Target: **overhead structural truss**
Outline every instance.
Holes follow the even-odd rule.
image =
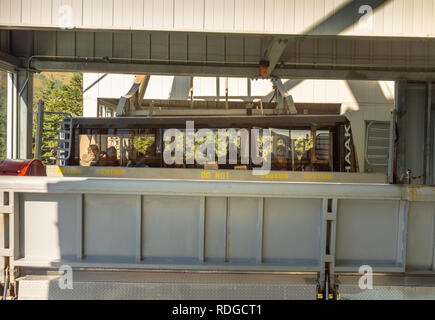
[[[70,71],[115,73],[210,76],[260,77],[260,61],[267,58],[269,62],[266,77],[290,78],[384,80],[395,80],[400,79],[424,81],[433,79],[435,75],[435,60],[431,59],[435,54],[435,39],[427,38],[393,38],[303,35],[281,36],[262,34],[237,34],[160,31],[94,31],[14,30],[0,29],[0,62],[16,68],[26,68],[38,71]]]

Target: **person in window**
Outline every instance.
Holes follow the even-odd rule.
[[[104,156],[100,157],[100,161],[99,159],[98,165],[103,166],[120,166],[120,163],[117,157],[117,152],[116,148],[112,146],[113,147],[109,147],[105,153]]]
[[[136,155],[137,155],[136,158],[132,159],[129,159],[128,164],[127,162],[127,167],[148,167],[146,164],[145,156],[143,153],[139,152],[137,152]]]
[[[85,166],[96,166],[100,159],[100,153],[98,145],[94,144],[93,144],[88,147],[88,152],[87,154],[83,154],[80,163],[80,165]]]
[[[156,147],[155,142],[152,142],[147,148],[145,152],[145,157],[150,158],[155,157],[155,153]]]
[[[134,145],[132,142],[132,140],[130,140],[128,145],[127,148],[127,167],[134,167],[136,163],[136,161],[139,156],[138,152],[134,146]]]
[[[284,146],[278,146],[274,155],[272,163],[272,170],[287,170],[287,160],[285,156],[285,151],[286,151]]]
[[[116,148],[112,146],[107,151],[107,165],[110,166],[120,166],[120,163],[117,156],[117,152]]]
[[[128,158],[127,167],[148,167],[147,160],[148,159],[154,156],[153,148],[155,148],[155,144],[154,143],[147,147],[147,148],[144,153],[139,151],[135,148],[133,144],[130,145],[128,151],[129,156]]]

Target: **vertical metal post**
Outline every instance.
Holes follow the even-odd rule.
[[[228,77],[226,77],[225,80],[225,107],[228,111],[229,108],[228,101]]]
[[[15,192],[10,192],[9,197],[9,203],[12,208],[12,212],[13,212],[10,216],[10,247],[12,250],[12,259],[18,259],[20,253],[19,252],[20,247],[19,242],[20,238],[19,233],[20,228],[19,227],[19,194]]]
[[[331,225],[330,236],[330,249],[329,272],[329,282],[336,297],[338,293],[336,292],[337,287],[335,281],[335,270],[336,238],[336,225],[337,217],[338,199],[334,197],[331,201],[331,206],[332,206],[331,210],[328,214],[328,219],[329,217]]]
[[[199,222],[198,239],[198,256],[200,263],[204,262],[205,258],[205,211],[206,197],[201,197],[200,200]]]
[[[190,98],[190,106],[192,110],[194,106],[194,98],[193,100],[194,92],[193,81],[193,77],[190,77],[190,88],[189,92]]]
[[[9,262],[8,266],[9,274],[9,290],[15,285],[15,260],[19,258],[20,250],[20,246],[19,242],[20,238],[19,233],[19,202],[18,193],[9,192],[9,204],[8,202],[9,212],[8,216],[9,222],[9,231],[8,250]],[[9,293],[13,295],[13,291]]]
[[[17,158],[17,134],[18,136],[17,127],[17,91],[17,73],[8,73],[7,90],[7,151],[6,158],[13,159]]]
[[[229,262],[230,250],[230,198],[228,197],[226,197],[226,210],[225,229],[225,262]]]
[[[77,228],[76,249],[76,256],[77,260],[82,260],[83,258],[83,240],[84,236],[83,227],[83,216],[84,218],[83,211],[83,206],[84,200],[83,202],[84,195],[82,194],[78,194],[76,200],[76,214]]]
[[[396,177],[400,183],[403,183],[404,177],[409,167],[406,161],[406,151],[407,147],[406,144],[407,122],[407,85],[408,85],[406,80],[399,80],[395,82],[395,105],[397,124],[398,138],[396,154]]]
[[[10,260],[11,255],[13,255],[11,247],[10,234],[10,226],[12,217],[11,216],[14,212],[13,204],[10,203],[10,192],[3,192],[2,203],[0,204],[1,208],[0,212],[2,217],[1,222],[0,237],[0,256],[2,259],[0,266],[1,273],[0,274],[0,284],[2,281],[4,286],[3,295],[3,299],[5,299],[8,285],[9,276],[8,272]]]
[[[389,137],[389,148],[388,161],[387,176],[387,180],[389,184],[394,184],[394,165],[397,160],[396,157],[396,147],[395,143],[396,137],[396,131],[397,113],[399,109],[399,93],[398,84],[399,83],[395,82],[394,108],[393,108],[391,116],[390,128]]]
[[[220,101],[220,78],[218,77],[216,77],[216,101]]]
[[[321,268],[319,276],[319,282],[320,290],[321,292],[325,291],[326,278],[326,274],[327,270],[326,269],[325,256],[327,244],[327,220],[326,220],[328,205],[328,198],[327,200],[326,198],[322,200],[322,217],[321,234],[320,251],[319,256],[320,254],[320,266]]]
[[[257,226],[257,243],[256,260],[257,264],[261,264],[263,260],[263,233],[264,227],[263,229],[264,217],[264,198],[260,197],[262,198],[258,198],[258,205]]]
[[[432,267],[432,271],[435,272],[435,234],[433,234],[433,240],[432,238],[433,244],[433,252]],[[434,231],[435,229],[435,218],[434,220]]]
[[[398,226],[397,249],[396,256],[396,260],[398,264],[402,267],[403,272],[405,272],[406,262],[406,258],[407,236],[407,231],[408,209],[409,205],[408,201],[402,200],[399,203],[399,208],[398,219],[399,217]]]
[[[18,137],[18,152],[17,157],[23,159],[30,159],[34,156],[32,155],[33,151],[32,149],[33,141],[33,74],[27,71],[19,71],[18,74],[17,87],[19,88],[18,92],[17,111],[18,122],[17,127]]]
[[[136,263],[140,263],[142,259],[142,207],[142,196],[138,195],[135,200],[136,204],[136,240],[135,238],[136,246]]]
[[[41,157],[42,137],[43,130],[44,112],[44,102],[41,100],[38,101],[37,122],[36,145],[35,148],[35,159],[40,159]]]
[[[335,253],[336,231],[337,204],[338,200],[335,198],[331,199],[325,198],[322,202],[322,227],[321,260],[322,271],[320,273],[320,282],[321,290],[325,289],[325,295],[328,296],[330,289],[335,290]]]
[[[432,103],[432,85],[431,81],[428,81],[427,86],[427,100],[426,121],[425,154],[425,169],[424,184],[432,184],[432,169],[431,165],[432,155],[432,121],[431,117],[432,113],[431,107]]]
[[[393,184],[394,182],[394,172],[393,172],[395,157],[395,140],[396,134],[395,136],[396,124],[396,113],[397,115],[396,109],[393,109],[392,113],[391,114],[389,138],[389,145],[388,162],[388,166],[387,179],[389,184]]]

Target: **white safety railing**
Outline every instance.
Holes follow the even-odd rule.
[[[330,277],[336,272],[357,272],[360,265],[370,265],[375,272],[434,272],[434,253],[435,193],[432,188],[379,184],[359,184],[217,181],[162,180],[34,177],[0,177],[0,194],[13,194],[19,207],[16,211],[19,237],[14,241],[14,266],[46,267],[64,264],[80,267],[153,268],[198,270],[316,272],[322,277],[327,269]]]

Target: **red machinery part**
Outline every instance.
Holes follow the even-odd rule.
[[[46,176],[46,171],[44,166],[41,161],[36,159],[24,160],[18,160],[6,159],[0,163],[0,175],[19,176]]]

